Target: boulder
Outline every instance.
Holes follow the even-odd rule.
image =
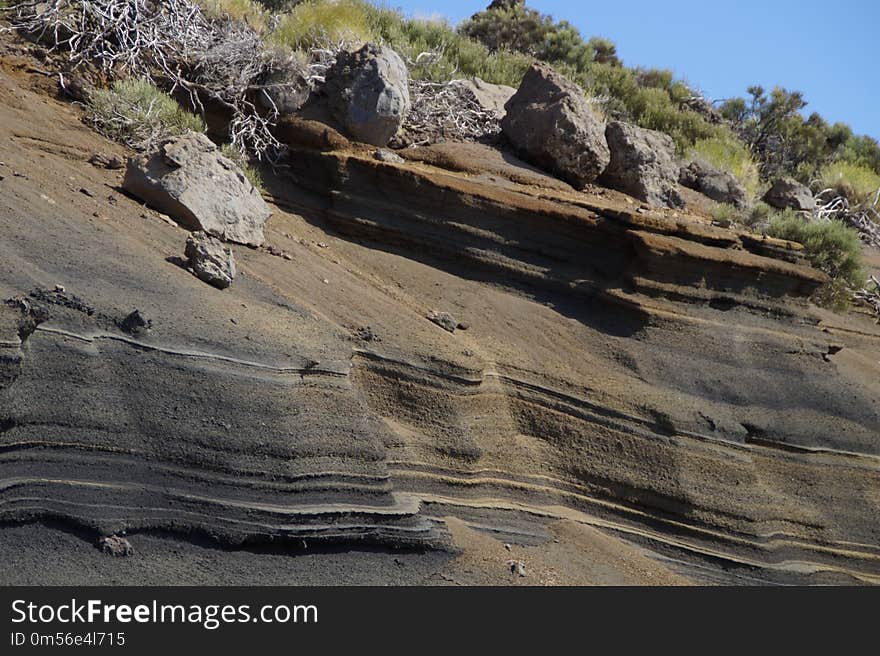
[[[679,167],[675,159],[675,147],[672,138],[663,133],[616,121],[608,124],[605,133],[611,156],[610,163],[602,176],[601,182],[612,188],[619,190],[652,205],[676,208],[683,207],[685,203],[678,190]]]
[[[816,202],[810,189],[792,178],[784,177],[776,180],[763,197],[764,202],[777,209],[793,209],[799,211],[813,211],[816,207]]]
[[[516,92],[517,90],[509,86],[488,83],[477,77],[467,80],[461,80],[460,82],[473,96],[477,102],[484,110],[492,112],[500,119],[506,114],[505,105]]]
[[[220,154],[216,146],[203,134],[191,132],[165,141],[155,152],[129,159],[123,183],[123,188],[150,206],[167,214],[187,229],[203,231],[225,240],[255,246],[264,242],[263,227],[271,212],[259,193],[236,164]]]
[[[309,98],[311,90],[303,68],[295,58],[290,58],[283,66],[265,75],[260,82],[260,88],[256,91],[255,102],[262,109],[267,112],[277,111],[279,116],[291,115],[300,110]]]
[[[544,64],[533,64],[527,72],[519,88],[505,105],[506,113],[501,123],[503,133],[524,159],[554,174],[580,190],[596,179],[608,165],[610,158],[602,121],[596,116],[580,88]]]
[[[190,270],[201,280],[220,289],[225,289],[230,285],[236,274],[236,269],[232,251],[217,239],[203,232],[196,232],[187,239],[185,252]]]
[[[409,92],[409,76],[406,66],[398,54],[389,48],[372,44],[368,44],[353,53],[342,50],[327,74],[323,90],[331,115],[354,140],[378,146],[386,146],[403,123],[411,107]]]
[[[695,160],[680,169],[679,182],[684,186],[699,192],[716,202],[730,204],[740,209],[744,209],[748,204],[749,200],[746,190],[735,176],[728,172],[719,170],[701,160]]]

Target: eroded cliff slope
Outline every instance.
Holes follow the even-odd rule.
[[[323,151],[299,129],[289,131],[290,159],[268,186],[273,209],[266,240],[292,257],[236,246],[240,275],[224,292],[205,285],[178,265],[187,232],[117,190],[121,175],[86,163],[95,150],[123,152],[82,126],[74,109],[29,88],[40,81],[6,62],[0,95],[0,297],[0,369],[0,518],[9,523],[54,517],[102,534],[160,530],[211,535],[222,544],[327,542],[436,550],[462,545],[447,519],[513,543],[548,544],[559,521],[595,528],[671,561],[776,580],[876,582],[880,575],[880,329],[864,316],[827,314],[806,301],[824,277],[803,263],[795,246],[719,229],[685,213],[657,212],[611,191],[577,192],[501,153],[462,143],[409,152],[405,164],[377,162],[369,149],[339,142]],[[150,332],[131,336],[118,325],[135,307],[153,322]],[[447,311],[465,328],[448,333],[426,317]]]

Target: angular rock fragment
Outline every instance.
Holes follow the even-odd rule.
[[[745,208],[748,204],[748,196],[746,190],[735,176],[728,172],[719,170],[700,160],[695,160],[680,169],[679,182],[684,186],[699,192],[716,202],[730,204],[740,209]]]
[[[442,312],[432,311],[427,318],[434,323],[450,333],[454,333],[456,329],[460,324],[452,315],[446,312]]]
[[[133,554],[133,548],[130,542],[126,539],[122,537],[113,535],[115,536],[101,537],[98,541],[97,546],[102,552],[115,557],[125,557]]]
[[[484,110],[492,112],[500,119],[506,114],[505,105],[516,92],[515,88],[509,86],[489,83],[484,81],[477,76],[472,79],[461,81],[462,85],[469,90],[479,104]]]
[[[143,316],[139,310],[135,309],[119,323],[120,329],[127,333],[134,335],[140,335],[151,329],[152,321]]]
[[[505,105],[506,114],[501,124],[503,133],[524,159],[558,176],[580,190],[598,177],[610,162],[610,154],[606,141],[604,124],[595,114],[580,88],[544,64],[534,64],[527,72],[518,90]]]
[[[793,209],[797,211],[813,211],[816,207],[816,202],[810,189],[792,178],[784,177],[776,180],[763,197],[764,202],[777,209]]]
[[[230,285],[236,274],[236,268],[232,251],[217,239],[203,232],[196,232],[187,239],[185,253],[191,270],[201,280],[220,289],[225,289]]]
[[[353,54],[343,50],[327,74],[324,92],[332,115],[355,140],[384,147],[398,131],[410,110],[409,79],[407,68],[398,54],[389,48],[372,44],[367,44]]]
[[[601,179],[602,183],[652,205],[675,208],[684,207],[684,201],[677,188],[680,170],[675,160],[675,147],[672,138],[665,134],[615,120],[607,125],[605,133],[610,151],[611,160]]]
[[[164,142],[156,152],[129,160],[122,187],[152,207],[167,214],[187,229],[203,231],[225,240],[255,246],[264,242],[263,227],[271,212],[259,193],[236,164],[220,154],[215,144],[203,134],[191,132]]]

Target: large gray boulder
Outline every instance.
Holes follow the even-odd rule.
[[[259,193],[236,164],[220,154],[213,142],[201,133],[188,133],[165,141],[155,152],[129,159],[122,187],[150,206],[167,214],[187,229],[203,231],[225,240],[255,246],[264,242],[263,227],[271,212]]]
[[[598,177],[610,162],[610,154],[606,142],[603,123],[595,114],[580,88],[544,64],[533,64],[527,72],[518,90],[505,105],[506,114],[501,123],[502,131],[523,159],[551,172],[580,190]]]
[[[672,138],[663,133],[616,121],[608,124],[605,133],[612,158],[602,177],[601,182],[612,188],[619,190],[652,205],[675,208],[683,207],[685,203],[678,190],[678,183],[680,168],[675,159],[675,147]]]
[[[679,181],[682,185],[699,192],[716,202],[730,204],[742,210],[748,206],[749,200],[746,190],[735,176],[728,172],[718,170],[702,160],[695,160],[680,169]]]
[[[185,252],[190,270],[201,280],[220,289],[228,288],[236,274],[236,268],[232,251],[217,239],[203,232],[196,232],[189,236],[186,243]]]
[[[389,48],[372,44],[367,44],[355,52],[341,51],[327,74],[323,90],[332,116],[344,129],[353,140],[384,147],[394,136],[403,123],[411,107],[409,92],[409,78],[407,68],[398,54]]]
[[[776,180],[763,197],[764,202],[777,209],[793,209],[799,211],[813,211],[816,207],[816,202],[810,189],[804,185],[791,178],[784,177]]]
[[[485,110],[494,113],[500,120],[506,114],[505,105],[516,92],[515,88],[509,86],[489,83],[484,81],[477,76],[472,79],[462,80],[460,82],[473,96],[479,105]]]

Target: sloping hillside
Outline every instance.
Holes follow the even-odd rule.
[[[880,329],[863,314],[835,315],[811,306],[805,298],[825,278],[805,264],[794,245],[718,228],[682,212],[653,210],[612,191],[575,192],[516,160],[475,145],[413,151],[404,164],[377,162],[369,150],[341,139],[333,150],[315,150],[291,137],[288,167],[266,183],[274,214],[266,227],[271,250],[233,247],[241,274],[224,292],[205,285],[178,264],[187,232],[119,191],[121,173],[87,163],[95,152],[129,154],[82,125],[77,108],[49,97],[55,83],[30,58],[6,54],[0,77],[0,297],[12,301],[0,307],[0,511],[3,555],[21,564],[7,581],[74,580],[273,582],[308,578],[311,582],[606,583],[712,581],[876,582],[880,575],[878,457],[880,453]],[[88,541],[124,531],[136,551],[129,560],[103,557]],[[135,307],[153,323],[146,335],[127,334],[118,325]],[[428,319],[432,312],[449,312],[460,326],[451,334]],[[35,565],[56,548],[61,569],[42,573]],[[529,576],[510,575],[510,559],[524,560]],[[53,520],[74,533],[25,522]]]

